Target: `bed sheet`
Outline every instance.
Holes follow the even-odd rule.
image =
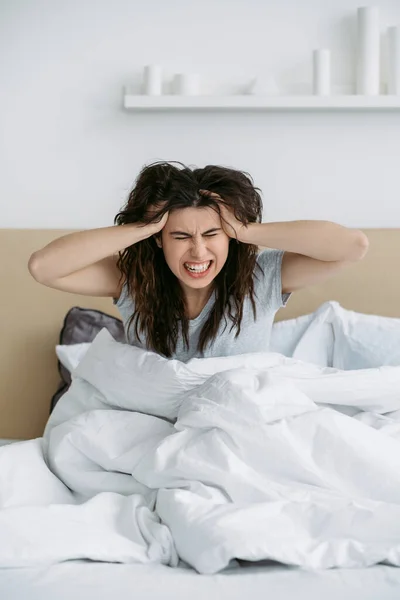
[[[0,599],[19,600],[24,597],[30,600],[70,600],[84,596],[86,600],[108,600],[112,597],[122,600],[130,600],[134,597],[138,600],[177,600],[190,597],[191,600],[237,600],[250,597],[254,600],[293,600],[321,600],[338,600],[398,600],[400,596],[400,569],[382,564],[365,569],[308,570],[282,565],[272,561],[261,561],[257,563],[240,562],[240,566],[230,567],[215,575],[201,575],[183,562],[176,568],[159,565],[149,565],[102,563],[83,560],[61,562],[45,568],[0,569]]]

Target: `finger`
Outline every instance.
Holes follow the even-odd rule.
[[[221,199],[221,197],[217,194],[208,190],[202,189],[197,190],[201,193],[205,193],[206,195],[216,199]]]

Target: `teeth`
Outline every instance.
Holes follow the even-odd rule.
[[[211,261],[207,262],[209,263],[206,263],[200,267],[197,267],[191,266],[187,263],[184,263],[185,268],[193,272],[203,272],[207,270],[211,263]]]

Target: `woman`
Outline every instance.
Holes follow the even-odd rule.
[[[363,258],[368,248],[368,239],[363,232],[326,221],[299,221],[262,224],[262,200],[248,173],[213,165],[192,169],[174,160],[182,169],[167,162],[156,162],[142,169],[122,211],[116,215],[114,226],[73,233],[57,239],[32,255],[28,266],[31,274],[40,283],[61,290],[81,294],[113,297],[122,317],[128,342],[170,358],[186,361],[193,357],[223,356],[268,350],[270,334],[275,313],[286,304],[292,292],[323,280],[351,262]],[[258,254],[259,245],[267,248]]]

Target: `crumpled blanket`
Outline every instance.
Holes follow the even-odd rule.
[[[80,558],[113,562],[158,562],[175,567],[180,558],[202,574],[216,573],[239,559],[250,561],[269,559],[306,568],[364,567],[378,563],[400,566],[400,365],[344,371],[308,363],[274,352],[192,360],[185,364],[118,342],[104,329],[100,332],[74,372],[72,384],[51,415],[42,438],[0,447],[0,566],[33,566]]]

